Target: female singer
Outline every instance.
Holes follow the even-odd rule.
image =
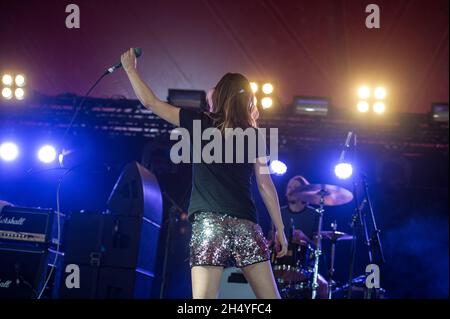
[[[251,178],[255,173],[258,188],[276,229],[276,240],[279,248],[278,257],[283,257],[288,249],[277,194],[270,176],[267,172],[266,161],[259,158],[250,161],[251,156],[247,154],[245,163],[207,163],[203,160],[199,163],[193,163],[193,177],[191,197],[188,213],[192,224],[192,235],[190,243],[190,260],[193,298],[217,298],[221,277],[224,267],[234,265],[241,268],[244,275],[258,298],[280,298],[274,279],[270,262],[270,254],[268,244],[256,219],[256,210],[251,195]],[[202,132],[208,128],[217,128],[225,138],[228,129],[240,128],[244,130],[248,128],[255,128],[258,115],[249,81],[241,74],[227,73],[208,94],[209,112],[197,112],[178,108],[158,99],[141,78],[136,67],[137,63],[133,48],[121,55],[121,62],[135,92],[141,103],[155,114],[174,125],[188,130],[192,140],[194,121],[200,124]]]

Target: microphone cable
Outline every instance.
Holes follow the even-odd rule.
[[[79,166],[76,166],[63,173],[59,179],[56,194],[56,203],[57,225],[57,242],[54,261],[53,267],[51,268],[49,273],[40,292],[37,297],[37,299],[40,299],[52,275],[57,262],[60,248],[61,234],[60,207],[60,190],[62,182],[65,177]],[[104,77],[114,72],[117,68],[121,67],[121,63],[120,63],[106,70],[94,83],[88,90],[86,94],[84,95],[70,120],[69,124],[65,131],[61,140],[61,145],[63,145],[66,137],[73,125],[79,113],[82,109],[83,105],[87,98],[93,90],[100,82]],[[136,57],[140,56],[143,51],[139,48],[134,48]]]
[[[119,63],[105,70],[104,72],[95,82],[89,89],[85,95],[83,97],[78,107],[75,111],[69,123],[69,125],[66,129],[64,133],[62,138],[61,145],[65,144],[63,143],[67,135],[71,129],[79,113],[82,109],[84,103],[86,99],[90,94],[93,90],[100,82],[104,77],[112,73],[119,68],[122,67],[122,63],[120,61]],[[133,48],[134,50],[135,58],[139,58],[142,54],[142,49],[140,48]]]
[[[86,165],[87,164],[80,164],[66,170],[59,178],[56,193],[56,206],[57,228],[57,240],[56,245],[55,256],[53,260],[53,266],[50,270],[47,276],[43,286],[40,291],[37,295],[37,299],[41,299],[42,296],[50,280],[55,268],[57,267],[56,263],[57,263],[60,252],[61,238],[61,226],[60,203],[60,192],[62,183],[65,177],[74,171]],[[109,172],[111,168],[110,166],[106,166],[106,171]]]
[[[71,129],[79,113],[82,109],[84,103],[86,99],[90,94],[93,90],[100,82],[106,75],[111,74],[107,71],[105,71],[96,81],[89,89],[85,95],[82,99],[75,111],[69,123],[69,125],[66,129],[64,133],[62,138],[61,145],[65,144],[63,143],[67,135]]]

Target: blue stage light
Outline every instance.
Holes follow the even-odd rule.
[[[0,145],[0,158],[5,161],[11,161],[15,160],[18,156],[19,155],[19,151],[18,147],[15,143],[9,142],[5,142]]]
[[[342,179],[346,179],[352,176],[353,172],[353,168],[351,164],[347,163],[340,163],[335,166],[335,173],[338,178]]]
[[[271,161],[270,166],[270,172],[273,174],[278,175],[282,175],[286,173],[287,169],[287,168],[286,164],[281,161],[277,160],[273,160],[275,161]]]
[[[46,145],[42,147],[41,147],[38,152],[38,157],[40,161],[47,164],[52,162],[56,159],[57,155],[56,149],[52,146],[50,145]]]

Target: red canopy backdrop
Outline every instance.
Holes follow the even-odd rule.
[[[388,104],[391,110],[409,112],[428,112],[432,102],[448,101],[448,0],[401,0],[397,1],[323,0],[310,1],[290,0],[137,0],[115,1],[104,0],[46,1],[31,0],[27,1],[1,1],[0,6],[0,73],[8,70],[25,72],[32,88],[46,94],[57,94],[68,92],[83,94],[105,67],[117,61],[121,52],[132,46],[143,47],[143,55],[138,64],[144,77],[162,99],[166,97],[168,88],[206,89],[214,85],[225,72],[240,72],[255,80],[269,80],[273,82],[283,104],[291,103],[293,95],[329,96],[336,107],[353,108],[356,87],[362,83],[386,85],[389,92]],[[103,81],[93,94],[99,96],[123,95],[130,98],[134,96],[123,72],[118,72]],[[374,2],[381,7],[381,29],[367,29],[365,25],[365,6]],[[65,7],[72,2],[78,4],[81,11],[81,29],[67,29],[65,25]]]

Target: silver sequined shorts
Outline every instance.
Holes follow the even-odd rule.
[[[266,261],[270,259],[270,253],[267,240],[265,238],[259,225],[251,221],[213,212],[199,212],[194,215],[194,220],[192,226],[192,235],[190,243],[190,266],[204,266],[243,267],[260,262]]]

